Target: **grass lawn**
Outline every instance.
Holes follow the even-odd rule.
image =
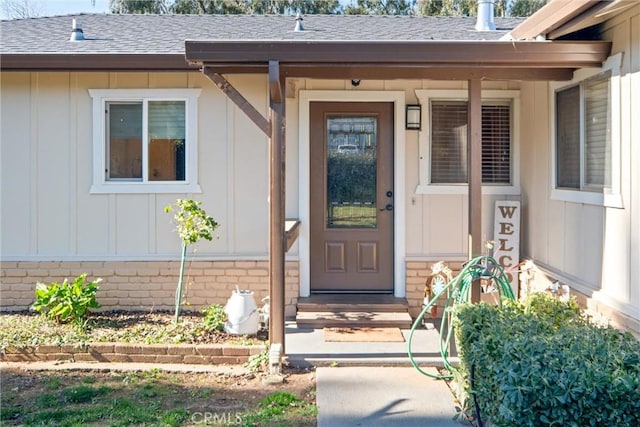
[[[1,370],[2,388],[0,403],[2,425],[48,426],[192,426],[200,425],[283,426],[316,426],[315,385],[313,372],[289,373],[285,383],[274,387],[263,385],[260,378],[250,374],[190,373],[168,373],[157,369],[141,372],[45,371],[29,371],[13,368],[5,368]]]
[[[212,425],[267,426],[316,426],[315,387],[315,371],[285,370],[285,384],[264,385],[260,373],[252,373],[250,369],[226,370],[222,373],[171,373],[156,369],[138,372],[63,370],[31,370],[25,365],[2,363],[0,367],[0,425],[53,426],[185,426]],[[10,346],[50,344],[76,344],[96,342],[124,342],[141,344],[164,343],[229,343],[243,345],[264,344],[264,337],[246,337],[205,330],[200,314],[183,314],[176,326],[171,313],[141,313],[112,312],[91,314],[83,328],[68,324],[58,324],[42,316],[26,313],[0,313],[0,351]]]

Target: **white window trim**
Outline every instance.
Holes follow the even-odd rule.
[[[93,102],[93,183],[90,189],[90,194],[101,194],[124,193],[132,194],[139,193],[165,193],[169,194],[178,193],[200,193],[201,189],[197,181],[197,101],[202,89],[88,89]],[[144,100],[185,101],[185,138],[186,142],[185,159],[185,180],[173,182],[108,181],[104,173],[106,162],[106,122],[104,113],[107,102],[120,101],[141,101]]]
[[[551,166],[551,199],[560,201],[618,208],[624,208],[621,190],[621,93],[620,72],[622,61],[622,53],[618,53],[609,57],[603,64],[602,68],[594,68],[582,69],[575,71],[573,79],[569,82],[551,82],[549,86],[550,90],[549,100],[550,104],[550,128],[551,154],[552,159]],[[555,97],[556,91],[579,84],[590,78],[610,71],[611,130],[611,188],[604,188],[602,192],[583,189],[573,189],[557,188],[556,163],[556,124]],[[583,125],[581,116],[581,134]]]
[[[462,101],[468,101],[468,90],[425,90],[417,89],[415,93],[422,107],[422,129],[419,133],[419,183],[415,190],[415,194],[468,194],[468,184],[430,184],[430,169],[431,165],[430,158],[430,110],[431,100]],[[512,136],[511,171],[512,181],[511,185],[482,185],[482,195],[520,195],[520,157],[519,153],[520,101],[520,92],[516,90],[482,90],[482,101],[500,101],[509,100],[512,104]]]

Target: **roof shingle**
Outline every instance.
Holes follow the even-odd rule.
[[[75,54],[102,53],[151,54],[184,54],[185,40],[240,40],[365,41],[388,40],[411,41],[446,40],[498,40],[524,19],[520,18],[496,18],[497,31],[481,32],[474,30],[475,18],[469,17],[321,15],[309,15],[304,17],[304,32],[294,32],[295,17],[282,15],[131,15],[106,14],[81,14],[74,15],[4,21],[0,22],[0,52],[5,54],[40,53]],[[77,19],[83,30],[86,41],[69,42],[73,17]]]

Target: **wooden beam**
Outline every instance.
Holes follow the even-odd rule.
[[[269,196],[270,200],[269,211],[269,241],[270,304],[269,340],[271,346],[281,343],[282,353],[286,353],[285,342],[285,254],[286,250],[285,227],[285,157],[284,134],[284,105],[282,101],[284,97],[281,92],[279,65],[277,61],[270,61],[269,66],[270,98],[270,111],[269,166]],[[277,85],[271,84],[277,80]]]
[[[299,235],[299,231],[300,221],[298,220],[285,220],[285,225],[286,250],[288,252],[293,245],[296,241]]]
[[[278,61],[271,60],[269,63],[269,86],[271,103],[272,102],[280,104],[282,101],[282,89],[280,83],[280,76],[279,65]]]
[[[356,79],[369,80],[427,79],[432,80],[460,80],[465,81],[474,79],[489,80],[554,81],[567,81],[572,79],[576,67],[556,68],[516,68],[485,66],[481,64],[471,67],[448,67],[439,65],[423,64],[400,64],[386,63],[382,64],[368,63],[345,64],[325,63],[307,63],[305,64],[280,64],[280,71],[283,76],[294,78],[340,79],[345,80]],[[268,72],[268,66],[264,64],[222,63],[205,63],[204,66],[219,74],[264,74]]]
[[[468,176],[469,185],[468,194],[468,207],[469,217],[468,221],[469,229],[469,255],[470,259],[482,254],[482,233],[481,229],[482,225],[482,115],[481,80],[469,80],[468,85],[468,141],[469,145]],[[472,285],[471,294],[471,302],[480,302],[480,281],[476,280]]]
[[[229,99],[237,105],[239,109],[243,111],[267,136],[271,135],[271,129],[269,121],[251,104],[244,98],[236,88],[221,75],[212,71],[208,68],[204,66],[203,72],[220,90],[226,94]]]

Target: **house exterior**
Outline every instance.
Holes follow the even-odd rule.
[[[294,317],[298,300],[318,293],[387,294],[406,300],[411,315],[419,313],[432,263],[443,260],[455,270],[469,257],[470,235],[473,254],[480,255],[481,239],[493,240],[496,201],[520,202],[520,256],[510,264],[529,261],[521,279],[530,287],[545,287],[554,280],[569,286],[582,303],[623,329],[640,332],[640,126],[637,119],[640,109],[640,4],[620,0],[612,2],[574,1],[574,9],[561,11],[556,0],[528,19],[497,19],[495,31],[475,31],[476,18],[340,16],[306,16],[301,31],[294,31],[297,19],[289,16],[79,15],[1,22],[1,189],[2,311],[25,310],[33,301],[34,285],[84,273],[103,278],[99,299],[105,309],[158,310],[173,308],[181,244],[163,207],[179,198],[195,198],[220,224],[215,241],[199,243],[187,266],[186,300],[192,308],[226,301],[236,287],[254,290],[258,302],[270,292],[273,214],[281,203],[283,216],[300,224],[283,260],[284,316]],[[279,124],[287,151],[281,149],[283,182],[269,174],[274,123]],[[420,105],[418,130],[407,123],[407,106]]]

